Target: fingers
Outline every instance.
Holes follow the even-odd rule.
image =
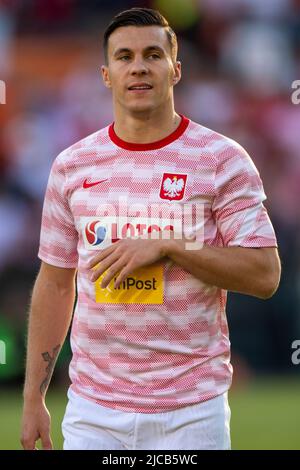
[[[45,430],[41,430],[40,436],[41,438],[42,446],[43,450],[52,450],[53,448],[53,444],[51,439],[49,430],[47,429],[43,429]]]
[[[38,435],[36,438],[29,436],[23,435],[20,440],[21,442],[21,444],[24,450],[35,450],[35,444],[39,437]]]
[[[105,249],[101,251],[102,252],[98,254],[88,263],[87,267],[88,269],[92,269],[95,266],[101,261],[103,260],[112,253],[113,253],[115,249],[118,244],[118,242],[116,242],[114,243]]]
[[[102,288],[106,288],[114,277],[126,264],[126,262],[124,258],[121,258],[121,259],[113,264],[107,272],[107,273],[103,279],[101,285]]]
[[[35,437],[27,435],[22,436],[20,440],[22,446],[24,450],[38,450],[36,446],[36,442],[40,439],[41,439],[42,447],[44,450],[52,450],[53,448],[53,444],[50,435],[49,430],[44,430],[39,433],[38,435],[37,433]]]
[[[122,269],[117,278],[114,285],[115,289],[117,289],[121,284],[134,269],[127,265]]]
[[[119,257],[119,254],[117,253],[113,253],[104,260],[101,263],[97,268],[93,270],[92,274],[90,276],[90,280],[93,281],[97,280],[108,268],[118,261]]]

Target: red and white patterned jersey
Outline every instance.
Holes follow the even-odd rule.
[[[242,147],[232,140],[182,116],[180,126],[168,137],[150,144],[127,143],[117,137],[112,124],[83,139],[58,155],[51,170],[44,203],[39,254],[41,260],[58,267],[78,269],[77,285],[78,297],[71,331],[72,360],[70,365],[71,387],[77,393],[102,405],[120,410],[150,413],[162,412],[210,399],[223,393],[230,387],[232,375],[230,360],[230,345],[225,310],[227,292],[215,286],[206,284],[167,258],[133,273],[115,290],[113,279],[107,288],[100,288],[103,275],[95,282],[91,281],[87,264],[98,252],[123,236],[135,237],[151,233],[193,233],[197,240],[211,246],[273,247],[277,245],[273,228],[262,202],[266,199],[260,177],[251,159]],[[165,215],[169,209],[199,206],[201,211],[193,210],[193,222],[185,231],[183,211],[177,213],[171,221]]]

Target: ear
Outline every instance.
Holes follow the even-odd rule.
[[[181,63],[180,61],[176,61],[174,65],[174,70],[173,85],[175,85],[180,81],[181,77]]]
[[[109,71],[107,66],[103,65],[102,64],[101,69],[102,77],[104,84],[107,88],[111,88],[111,84],[109,76]]]

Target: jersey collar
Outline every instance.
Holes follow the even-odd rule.
[[[122,148],[127,150],[140,151],[153,150],[161,148],[171,143],[179,138],[183,134],[187,127],[190,121],[188,118],[181,114],[180,113],[181,121],[177,128],[170,134],[164,138],[160,140],[154,142],[148,143],[135,143],[127,142],[118,137],[114,130],[114,122],[110,125],[108,131],[110,139],[118,146]]]

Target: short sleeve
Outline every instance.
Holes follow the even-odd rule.
[[[47,263],[59,267],[72,268],[76,268],[78,263],[78,256],[77,249],[78,235],[74,223],[74,221],[65,192],[66,184],[66,180],[63,162],[58,156],[52,166],[47,186],[43,208],[40,238],[40,243],[38,257]]]
[[[266,197],[260,176],[253,162],[250,157],[244,149],[232,140],[233,144],[229,146],[218,155],[218,159],[215,180],[215,196],[212,207],[212,211],[216,221],[217,227],[223,239],[224,246],[238,246],[258,248],[259,247],[278,247],[274,230],[266,209],[263,204]]]

